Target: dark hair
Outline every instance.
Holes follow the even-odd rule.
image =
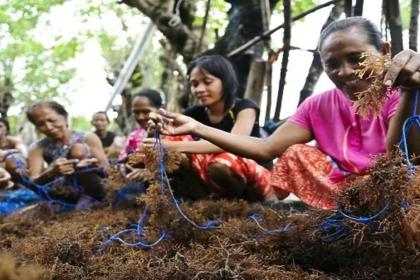
[[[7,133],[9,133],[10,127],[8,120],[5,118],[0,118],[0,122],[4,124],[6,128]]]
[[[191,72],[196,68],[203,70],[214,76],[218,78],[222,81],[222,91],[224,103],[224,110],[227,111],[231,108],[234,102],[236,95],[238,87],[238,82],[236,74],[234,69],[230,61],[220,55],[206,55],[198,58],[193,61],[188,65],[187,74],[188,78],[190,78]]]
[[[35,118],[33,113],[37,108],[46,107],[53,110],[58,114],[64,116],[67,120],[68,116],[68,113],[64,107],[62,105],[55,101],[41,101],[34,104],[30,107],[26,113],[28,120],[35,125],[36,125],[36,123]]]
[[[319,42],[318,46],[318,50],[321,51],[323,43],[328,36],[335,32],[340,31],[347,30],[353,27],[355,27],[362,31],[366,34],[370,44],[374,46],[378,51],[382,50],[384,43],[382,36],[379,30],[376,25],[369,20],[363,17],[349,17],[344,19],[335,21],[328,25],[321,33]]]
[[[98,111],[94,113],[93,116],[95,116],[97,114],[103,114],[105,117],[107,122],[110,123],[110,120],[106,112],[104,111]]]
[[[163,102],[161,94],[156,90],[148,88],[146,88],[141,90],[132,96],[132,100],[134,100],[135,97],[145,97],[149,99],[153,107],[159,108],[162,106]]]

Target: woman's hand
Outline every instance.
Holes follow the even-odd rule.
[[[134,168],[131,166],[127,164],[125,166],[127,170],[131,171],[125,176],[127,180],[131,181],[135,181],[140,182],[145,181],[147,176],[147,170],[140,168]]]
[[[420,54],[415,52],[412,50],[404,50],[393,57],[384,78],[384,82],[386,86],[399,86],[403,89],[409,91],[420,87]]]
[[[13,183],[9,180],[11,180],[11,176],[10,173],[3,168],[0,168],[0,189],[5,189],[9,188],[13,186]]]
[[[58,159],[54,161],[51,165],[51,168],[49,173],[50,177],[65,175],[70,175],[74,173],[76,165],[79,163],[79,160],[75,159],[58,158]]]
[[[98,164],[98,160],[95,158],[86,158],[88,159],[83,159],[78,162],[76,166],[77,169],[83,168],[91,166],[97,166]]]
[[[155,113],[150,113],[149,116],[148,129],[151,130],[158,129],[162,134],[169,135],[177,135],[194,134],[196,131],[200,123],[193,119],[189,117],[182,114],[172,113],[161,109]]]

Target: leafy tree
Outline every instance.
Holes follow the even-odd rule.
[[[64,94],[65,85],[74,75],[74,69],[66,63],[70,59],[74,58],[79,48],[79,41],[75,38],[68,38],[58,35],[54,38],[43,38],[42,30],[49,24],[47,16],[53,8],[63,4],[65,0],[9,0],[0,2],[0,101],[0,114],[5,117],[9,108],[13,101],[27,105],[37,100]]]

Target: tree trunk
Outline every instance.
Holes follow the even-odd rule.
[[[225,34],[217,41],[214,48],[206,52],[206,54],[219,54],[226,55],[239,46],[247,42],[256,36],[260,35],[263,31],[262,14],[261,9],[260,0],[225,0],[231,4],[231,8],[229,11],[229,22],[225,30]],[[237,94],[239,97],[243,97],[245,90],[245,86],[247,83],[247,79],[251,64],[254,59],[261,57],[263,50],[263,44],[257,44],[245,53],[237,56],[230,57],[229,59],[233,64],[237,74],[240,87]],[[273,7],[280,0],[270,0],[270,6]]]
[[[250,99],[256,102],[259,108],[261,105],[261,98],[264,87],[264,83],[267,63],[264,60],[258,59],[253,61],[249,74],[247,82],[246,90],[244,96],[244,98]]]
[[[120,2],[128,5],[137,9],[145,15],[148,16],[162,33],[169,41],[174,49],[183,57],[185,62],[188,63],[195,55],[196,46],[198,40],[193,31],[192,26],[194,10],[193,11],[191,1],[186,1],[184,0],[180,6],[179,15],[175,9],[177,2],[183,0],[152,0],[154,1],[146,0],[121,0]]]
[[[352,0],[345,0],[344,3],[344,8],[345,16],[347,17],[351,17],[353,14],[352,7],[353,9],[352,4]]]
[[[363,14],[363,10],[364,0],[356,0],[356,2],[354,8],[354,16],[362,16]]]
[[[323,71],[322,63],[318,51],[313,56],[313,60],[310,67],[304,86],[300,93],[299,105],[308,97],[312,94],[317,82],[318,82],[319,78]],[[332,9],[326,21],[321,30],[322,30],[332,22],[338,19],[344,11],[344,7],[343,2],[338,2]]]
[[[390,31],[391,39],[391,46],[392,56],[393,56],[403,50],[402,29],[402,24],[400,12],[400,6],[398,0],[384,0],[384,6],[385,18]]]
[[[266,99],[267,103],[266,104],[265,121],[269,120],[271,115],[272,95],[272,64],[266,62],[264,75],[265,79],[267,98]],[[261,0],[261,4],[260,2],[261,7],[263,27],[264,32],[268,31],[270,29],[271,13],[271,8],[269,0]],[[267,38],[266,43],[268,46],[271,42],[271,40]]]
[[[418,27],[419,7],[419,0],[412,0],[411,3],[410,28],[409,26],[409,48],[415,51],[417,51],[418,31]]]
[[[291,4],[290,0],[283,0],[283,4],[284,22],[285,26],[284,29],[283,42],[284,50],[282,58],[282,62],[280,76],[279,87],[276,106],[274,116],[274,121],[280,121],[280,115],[282,102],[286,80],[287,69],[290,49],[291,35],[291,29],[292,17]]]

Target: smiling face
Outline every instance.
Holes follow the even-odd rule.
[[[55,110],[50,108],[46,106],[39,106],[32,111],[35,126],[38,131],[46,136],[55,140],[60,140],[64,139],[65,135],[69,131],[67,119],[64,115],[58,114]]]
[[[135,120],[139,125],[140,127],[145,128],[147,127],[147,123],[149,119],[149,113],[157,109],[152,106],[150,99],[144,96],[136,96],[132,101],[132,105],[131,109],[133,116]]]
[[[195,68],[191,71],[190,78],[190,85],[191,93],[197,98],[201,105],[208,107],[213,106],[220,103],[224,103],[223,96],[223,85],[221,79],[206,72],[206,71],[199,68]]]
[[[323,63],[325,72],[334,84],[347,95],[350,99],[355,100],[355,93],[366,90],[369,86],[370,82],[369,80],[361,79],[356,75],[356,70],[360,68],[359,64],[361,61],[360,56],[365,52],[376,54],[382,54],[369,41],[368,36],[357,27],[351,27],[351,28],[334,32],[327,36],[322,45],[320,53]],[[384,48],[384,53],[386,52]]]

